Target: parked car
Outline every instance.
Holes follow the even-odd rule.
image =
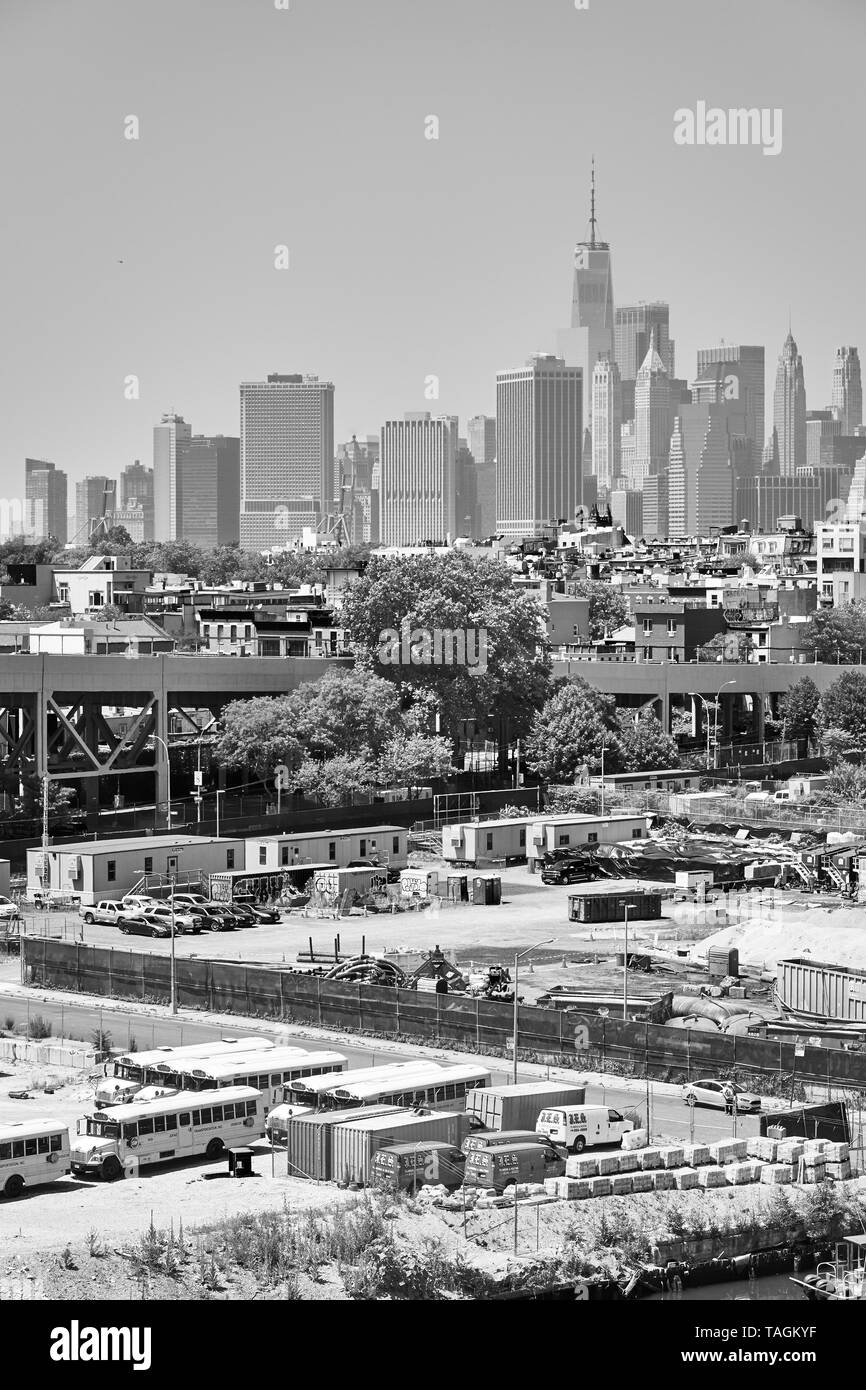
[[[759,1113],[762,1107],[762,1098],[733,1083],[714,1079],[703,1079],[687,1084],[683,1090],[683,1097],[688,1103],[693,1097],[695,1105],[702,1105],[725,1109],[735,1101],[738,1112]]]
[[[185,912],[181,907],[176,905],[174,915],[175,934],[200,934],[203,929],[203,924],[201,918],[189,912]],[[170,905],[161,904],[145,915],[149,918],[155,917],[165,922],[170,928],[172,914]]]
[[[572,1154],[581,1154],[587,1147],[622,1144],[622,1135],[634,1129],[634,1121],[627,1120],[618,1110],[601,1105],[584,1105],[577,1106],[551,1107],[540,1112],[536,1125],[536,1133]]]
[[[261,920],[251,907],[234,901],[231,905],[231,910],[239,920],[238,925],[254,926],[258,926]]]
[[[213,931],[220,931],[233,930],[239,923],[239,918],[227,911],[224,905],[208,904],[207,912],[203,919],[206,926]]]
[[[0,920],[17,920],[20,915],[20,910],[17,903],[5,896],[0,896]]]
[[[261,922],[271,924],[277,923],[282,919],[279,910],[256,902],[250,899],[235,899],[232,906],[248,908]]]
[[[546,865],[541,870],[541,882],[547,885],[574,884],[590,882],[595,876],[590,870],[585,861],[564,860]]]
[[[131,908],[143,912],[150,911],[155,907],[160,905],[159,900],[150,895],[134,894],[122,897],[121,902],[123,908]]]
[[[79,914],[86,924],[101,923],[116,924],[121,916],[141,916],[143,910],[127,906],[116,900],[100,900],[94,905],[79,905]]]
[[[117,922],[118,929],[124,934],[135,934],[148,936],[152,938],[166,938],[171,936],[170,929],[160,918],[148,918],[145,914],[138,916],[120,916]]]

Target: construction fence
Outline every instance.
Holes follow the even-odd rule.
[[[482,999],[333,981],[272,966],[242,964],[195,958],[176,961],[178,1006],[210,1012],[264,1017],[354,1032],[415,1037],[427,1044],[506,1052],[512,1047],[513,1009],[510,1004]],[[552,1064],[573,1056],[575,1068],[605,1071],[611,1062],[631,1064],[640,1074],[682,1082],[733,1067],[743,1073],[776,1073],[830,1089],[866,1090],[866,1054],[743,1036],[705,1033],[534,1006],[519,1007],[519,1054],[526,1060]],[[168,1003],[170,996],[170,959],[132,951],[25,937],[23,941],[25,981],[34,986],[150,1003]]]

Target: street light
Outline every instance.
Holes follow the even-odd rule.
[[[604,771],[604,759],[606,748],[604,740],[601,747],[601,779],[600,802],[600,813],[603,818],[605,809],[605,794]]]
[[[730,685],[736,685],[737,681],[732,678],[722,684],[716,695],[715,704],[714,735],[714,747],[716,751],[716,756],[718,756],[718,719],[720,707],[720,697],[723,689]]]
[[[518,1079],[518,983],[519,961],[534,950],[546,944],[552,944],[558,938],[550,938],[536,943],[523,951],[515,954],[514,963],[514,982],[513,1033],[513,1084],[517,1085]]]
[[[158,735],[152,734],[151,736],[155,742],[160,744],[165,751],[165,758],[167,774],[167,828],[171,830],[171,773],[169,749],[165,739]]]
[[[623,902],[624,914],[624,922],[625,934],[623,968],[623,1022],[627,1021],[628,997],[628,931],[630,904]]]

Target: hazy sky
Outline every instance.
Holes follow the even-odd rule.
[[[460,415],[494,411],[494,372],[554,346],[570,316],[572,247],[587,229],[590,154],[597,160],[599,232],[612,246],[615,301],[667,299],[680,376],[694,376],[696,349],[724,339],[766,344],[769,390],[789,317],[802,354],[810,409],[829,402],[833,349],[844,342],[866,347],[864,147],[865,0],[592,0],[583,12],[570,0],[292,0],[286,12],[269,0],[0,0],[0,166],[5,212],[0,231],[2,493],[20,496],[25,454],[53,460],[74,478],[151,459],[151,428],[172,407],[202,433],[238,433],[238,383],[274,371],[305,371],[336,382],[336,440],[377,430],[382,419],[423,407]],[[783,109],[783,149],[774,159],[755,147],[680,148],[673,141],[673,112],[698,103]],[[429,373],[442,381],[439,403],[423,400]],[[277,243],[290,247],[290,270],[272,268]],[[140,400],[124,400],[124,377],[140,377]],[[424,139],[425,116],[439,116],[440,140]],[[124,117],[140,120],[139,141],[124,139]]]

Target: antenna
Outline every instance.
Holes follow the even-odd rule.
[[[594,156],[593,154],[591,164],[591,204],[590,227],[590,246],[593,250],[596,245],[596,227],[595,204],[595,177]]]

